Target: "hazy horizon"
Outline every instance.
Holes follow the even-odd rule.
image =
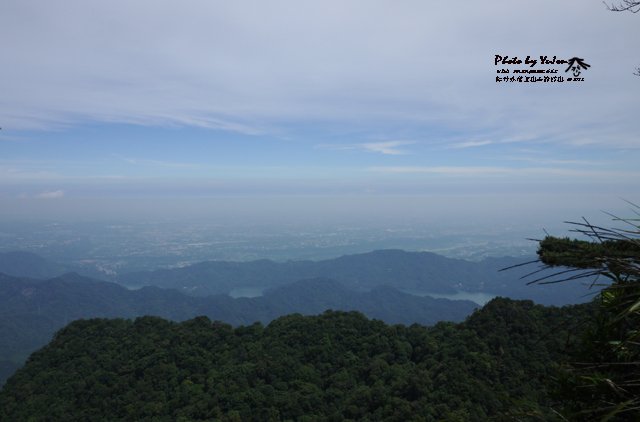
[[[609,12],[599,0],[525,3],[494,0],[480,4],[438,4],[414,1],[296,3],[287,1],[238,3],[197,1],[185,5],[168,2],[66,2],[64,7],[40,1],[8,0],[0,8],[1,77],[0,82],[0,220],[128,221],[149,219],[202,220],[241,225],[323,224],[327,226],[365,224],[377,227],[406,223],[425,226],[495,227],[499,231],[510,226],[548,227],[585,216],[600,219],[602,210],[625,216],[625,200],[636,201],[640,145],[636,107],[640,92],[640,78],[632,74],[640,62],[621,41],[640,36],[636,15]],[[583,58],[591,67],[583,71],[584,81],[572,83],[498,83],[496,56]],[[568,76],[563,65],[553,65],[560,75]]]

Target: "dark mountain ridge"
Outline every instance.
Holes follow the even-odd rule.
[[[28,252],[0,253],[0,272],[16,276],[44,279],[51,278],[73,271],[92,278],[106,279],[134,288],[153,286],[178,290],[192,296],[205,296],[230,293],[244,289],[263,291],[305,279],[323,278],[336,280],[351,290],[366,291],[385,285],[418,295],[433,294],[451,295],[460,291],[521,299],[530,299],[545,305],[560,305],[589,301],[597,291],[586,287],[588,280],[582,282],[527,286],[527,282],[534,278],[520,279],[537,268],[534,264],[505,271],[499,270],[535,259],[509,257],[489,258],[476,262],[449,258],[428,252],[410,252],[399,250],[379,250],[371,252],[318,261],[298,261],[278,262],[263,260],[245,262],[207,261],[179,268],[121,274],[117,276],[103,277],[96,271],[87,272],[87,268],[76,268],[71,265],[53,263]],[[535,276],[543,277],[552,273],[546,269]]]
[[[281,263],[265,260],[246,262],[209,261],[180,268],[122,274],[117,281],[128,286],[154,285],[165,288],[173,288],[195,296],[205,296],[213,294],[226,294],[240,288],[256,288],[267,289],[288,284],[302,279],[325,278],[337,280],[351,290],[366,291],[385,285],[401,290],[429,294],[454,294],[459,291],[482,293],[519,299],[531,299],[541,304],[558,305],[588,301],[594,292],[580,283],[563,283],[555,285],[529,286],[520,278],[531,272],[536,266],[517,267],[507,271],[499,270],[526,262],[527,258],[489,258],[479,262],[473,262],[449,258],[428,252],[408,252],[400,250],[381,250],[362,254],[350,255],[323,261],[292,261]],[[549,270],[538,273],[537,278],[552,274]]]
[[[341,283],[328,279],[316,279],[299,281],[290,286],[282,286],[267,292],[263,297],[234,299],[226,295],[215,295],[207,297],[196,297],[185,295],[175,290],[147,287],[136,290],[129,290],[115,283],[95,280],[73,273],[47,280],[37,280],[0,274],[0,377],[3,365],[15,366],[23,362],[27,355],[48,342],[55,331],[73,320],[100,317],[132,318],[145,315],[153,315],[179,321],[202,315],[235,325],[251,324],[257,321],[267,323],[276,318],[290,313],[317,314],[329,309],[338,310],[358,310],[373,318],[381,319],[390,323],[419,323],[429,325],[442,320],[461,321],[478,306],[472,302],[416,297],[385,286],[368,292],[358,292],[347,289]]]
[[[0,252],[0,272],[9,275],[21,277],[25,277],[38,279],[39,278],[43,279],[55,277],[69,271],[69,267],[64,265],[52,262],[36,254],[22,251],[14,251],[10,252]]]

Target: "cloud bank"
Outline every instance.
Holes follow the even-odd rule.
[[[115,122],[148,125],[186,125],[250,134],[283,131],[290,122],[336,122],[362,126],[407,124],[421,133],[435,126],[491,135],[495,139],[505,139],[524,132],[535,132],[538,139],[564,143],[591,143],[628,148],[640,147],[635,109],[640,92],[640,84],[632,74],[640,57],[634,57],[624,40],[639,38],[640,26],[633,15],[609,13],[600,2],[542,0],[515,4],[507,0],[446,4],[418,1],[325,1],[321,2],[269,1],[227,2],[198,0],[185,3],[146,0],[133,2],[118,0],[106,2],[66,1],[65,7],[49,2],[33,0],[5,0],[0,8],[1,80],[0,121],[5,130],[64,128],[85,121]],[[495,85],[495,54],[523,57],[545,55],[563,57],[581,56],[591,64],[584,83],[575,85]],[[475,141],[458,144],[459,149],[483,145]],[[380,147],[378,153],[395,154],[396,149]]]

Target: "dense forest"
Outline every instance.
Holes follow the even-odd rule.
[[[418,323],[430,325],[443,320],[460,322],[478,306],[472,302],[413,296],[389,287],[380,287],[367,292],[358,292],[347,289],[336,281],[324,279],[304,280],[272,290],[260,297],[235,299],[225,295],[198,297],[187,296],[175,290],[147,287],[137,290],[129,290],[119,285],[71,274],[47,280],[38,280],[7,276],[0,273],[0,387],[13,372],[24,363],[29,354],[48,343],[56,331],[75,319],[102,317],[132,318],[147,315],[158,316],[177,321],[203,316],[235,325],[247,325],[258,321],[266,324],[277,317],[292,313],[318,314],[327,309],[362,312],[369,317],[379,319],[389,323]]]
[[[237,328],[201,317],[178,323],[155,317],[78,320],[58,332],[51,343],[31,356],[26,365],[9,380],[0,394],[1,420],[198,420],[245,421],[292,420],[309,421],[376,420],[417,421],[554,420],[562,405],[550,392],[562,387],[551,382],[562,377],[562,366],[577,339],[572,335],[591,312],[592,305],[578,305],[559,308],[545,307],[529,302],[497,298],[459,324],[441,322],[432,327],[393,325],[365,318],[361,313],[328,311],[319,316],[288,315],[265,326],[259,323]]]

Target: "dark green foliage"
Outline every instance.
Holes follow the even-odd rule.
[[[541,241],[539,252],[540,261],[550,267],[565,266],[571,267],[577,272],[569,273],[562,271],[550,282],[573,281],[585,275],[597,275],[608,282],[596,299],[597,306],[591,323],[585,331],[584,340],[577,351],[560,384],[560,396],[564,398],[564,414],[576,420],[588,420],[635,421],[640,420],[640,225],[637,219],[615,219],[628,224],[625,229],[611,229],[594,226],[588,223],[572,223],[578,227],[575,231],[592,239],[588,241],[549,237]],[[634,205],[636,213],[639,208]]]
[[[343,310],[358,310],[369,316],[393,323],[412,323],[433,324],[440,320],[461,321],[477,307],[474,303],[466,301],[453,301],[413,296],[388,288],[380,288],[367,292],[357,292],[346,289],[339,283],[326,279],[306,280],[268,292],[262,297],[233,299],[225,295],[203,298],[187,296],[176,291],[149,287],[131,291],[113,283],[98,281],[72,274],[45,281],[15,278],[0,274],[0,361],[8,361],[0,367],[0,387],[12,372],[10,368],[17,368],[30,353],[50,341],[53,333],[71,321],[82,318],[107,317],[118,317],[129,318],[146,315],[153,315],[179,321],[203,315],[235,325],[250,324],[256,321],[267,323],[277,317],[291,313],[319,314],[328,309]]]
[[[419,421],[554,420],[547,385],[561,358],[569,332],[565,321],[582,317],[585,305],[560,309],[497,298],[462,324],[440,323],[433,327],[392,325],[365,318],[362,314],[329,311],[316,317],[291,315],[277,319],[267,326],[256,324],[236,328],[201,317],[178,324],[150,316],[127,321],[99,319],[76,321],[57,333],[52,343],[31,356],[26,365],[9,380],[0,394],[0,420],[174,420],[267,421],[271,420],[328,421],[359,420]]]
[[[626,240],[607,240],[596,242],[565,238],[558,238],[549,236],[541,241],[538,253],[541,261],[550,266],[561,266],[585,269],[606,269],[612,266],[614,271],[619,272],[624,268],[616,268],[616,262],[623,262],[627,261],[636,262],[640,261],[640,243]]]

